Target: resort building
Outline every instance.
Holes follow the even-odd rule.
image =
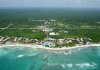
[[[50,32],[52,33],[49,33],[49,35],[59,35],[59,33],[54,32]]]
[[[55,41],[56,39],[48,37],[43,39],[45,40],[43,41]]]
[[[9,37],[8,37],[4,39],[3,42],[7,41],[7,40],[11,38]]]
[[[64,39],[59,39],[59,43],[62,44],[64,43]]]
[[[57,20],[53,19],[50,19],[51,22],[55,22]]]
[[[14,40],[14,42],[16,42],[18,37],[15,37]]]
[[[41,31],[48,32],[50,31],[49,28],[45,28]]]
[[[45,32],[50,32],[54,30],[50,28],[49,28],[43,28],[42,31]]]
[[[4,38],[6,37],[1,37],[0,39],[0,43]]]

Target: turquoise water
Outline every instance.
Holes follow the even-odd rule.
[[[36,49],[21,47],[9,47],[11,48],[4,47],[6,48],[2,47],[0,49],[0,70],[100,70],[100,47],[90,47],[78,49],[67,50],[63,51],[53,51],[40,49]]]

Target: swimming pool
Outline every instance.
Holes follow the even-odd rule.
[[[51,47],[56,45],[52,42],[44,42],[42,45],[46,47]]]

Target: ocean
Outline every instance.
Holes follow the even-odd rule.
[[[42,49],[35,49],[26,47],[22,46],[24,47],[16,46],[18,47],[0,47],[0,70],[100,70],[100,47],[87,47],[75,49],[68,50],[58,51],[54,51]]]

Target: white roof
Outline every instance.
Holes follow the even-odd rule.
[[[52,32],[50,33],[48,34],[50,35],[59,35],[59,33]]]

